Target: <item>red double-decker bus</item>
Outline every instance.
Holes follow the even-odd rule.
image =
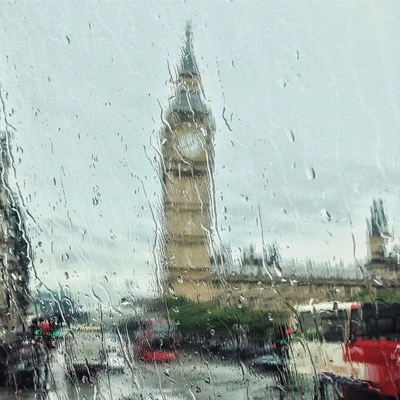
[[[400,399],[400,303],[389,304],[385,303],[353,303],[350,308],[349,336],[345,343],[344,352],[344,361],[354,366],[355,376],[362,384],[357,391],[353,390],[350,383],[342,385],[344,393],[348,399]]]
[[[297,307],[297,330],[291,341],[291,358],[290,369],[298,384],[304,387],[311,387],[314,392],[314,398],[354,400],[400,400],[400,303],[373,303],[340,303],[334,302]]]
[[[171,362],[177,359],[178,355],[178,351],[176,347],[176,330],[173,323],[163,318],[150,318],[152,319],[147,319],[136,321],[133,328],[134,348],[134,353],[142,360],[150,362]]]

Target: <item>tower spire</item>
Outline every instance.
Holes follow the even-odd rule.
[[[192,26],[191,21],[187,21],[185,33],[186,38],[185,43],[182,54],[181,67],[179,71],[180,75],[198,75],[199,73],[193,49],[193,39]]]

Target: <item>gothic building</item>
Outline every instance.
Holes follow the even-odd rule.
[[[213,188],[214,150],[213,138],[215,129],[213,116],[205,103],[203,85],[193,50],[192,31],[188,23],[180,64],[177,69],[177,76],[174,82],[174,95],[166,112],[165,125],[160,134],[163,193],[164,221],[164,234],[163,261],[167,276],[165,290],[176,295],[205,300],[211,298],[211,288],[208,282],[210,274],[210,258],[212,254],[212,218],[214,193]]]
[[[387,217],[387,213],[382,199],[374,199],[370,209],[371,213],[370,219],[367,222],[368,229],[369,259],[366,266],[369,272],[379,278],[385,280],[398,280],[400,268],[397,248],[393,248],[394,238],[389,232]]]
[[[280,268],[278,247],[274,246],[268,248],[268,259],[259,260],[257,273],[253,276],[238,274],[228,274],[225,270],[225,253],[214,252],[213,234],[214,230],[215,212],[213,175],[214,169],[214,141],[215,125],[211,110],[206,106],[202,80],[194,54],[191,27],[188,23],[180,62],[174,81],[174,94],[163,117],[163,127],[160,133],[160,161],[163,192],[163,229],[161,255],[165,276],[163,282],[163,292],[167,295],[182,296],[191,300],[240,305],[244,302],[254,307],[267,308],[281,307],[288,303],[303,303],[313,298],[319,301],[348,299],[364,287],[364,282],[315,278],[312,282],[301,278],[296,280],[284,279],[281,274],[272,275],[267,279],[263,279],[262,271],[269,267]],[[384,238],[387,227],[384,215],[374,205],[370,228],[371,266],[381,265],[384,258],[383,251]]]

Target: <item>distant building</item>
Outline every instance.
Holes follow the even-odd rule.
[[[261,257],[255,255],[253,246],[244,249],[238,272],[232,270],[232,255],[229,247],[218,250],[213,242],[214,198],[214,143],[215,123],[210,109],[206,106],[202,81],[194,54],[191,27],[188,23],[181,61],[174,82],[174,94],[163,118],[163,127],[160,133],[160,158],[163,195],[162,247],[161,252],[164,272],[162,289],[165,295],[179,296],[198,301],[207,301],[240,307],[246,303],[252,307],[282,307],[291,302],[303,303],[313,299],[317,301],[342,301],[351,297],[365,286],[365,281],[330,278],[284,276],[277,242],[264,246]],[[371,211],[370,232],[371,268],[384,265],[388,259],[385,255],[385,238],[387,234],[387,223],[382,204],[375,200]]]
[[[0,156],[1,160],[0,165],[0,173],[1,177],[0,184],[0,320],[2,324],[10,329],[14,328],[17,330],[21,328],[26,316],[26,308],[30,300],[28,285],[29,281],[29,265],[30,261],[29,252],[29,246],[23,219],[19,205],[9,185],[9,172],[11,168],[11,158],[10,154],[8,133],[4,131],[0,133]]]
[[[367,220],[368,231],[369,259],[367,265],[367,270],[372,274],[379,278],[386,279],[398,279],[400,268],[398,256],[393,250],[391,244],[393,241],[393,235],[389,233],[387,218],[387,214],[384,203],[382,199],[374,199],[370,209],[371,215],[369,220]]]
[[[183,47],[182,56],[174,86],[175,94],[166,113],[165,123],[160,135],[164,214],[163,261],[167,274],[165,290],[170,293],[203,300],[211,297],[210,287],[207,282],[210,274],[210,258],[212,254],[212,236],[211,231],[214,191],[213,181],[214,163],[214,147],[213,140],[215,128],[213,116],[205,103],[202,81],[193,50],[191,25],[187,24],[186,39]]]

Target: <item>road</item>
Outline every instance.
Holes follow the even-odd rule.
[[[200,354],[196,352],[186,352],[182,351],[178,361],[168,364],[152,364],[135,361],[131,368],[127,368],[123,374],[108,374],[104,372],[99,374],[95,382],[82,382],[74,383],[65,373],[62,350],[53,350],[50,365],[51,376],[49,380],[48,389],[42,398],[49,400],[104,400],[140,399],[187,399],[204,400],[215,399],[244,400],[279,399],[279,391],[276,386],[276,381],[273,375],[258,375],[250,372],[244,364],[231,361],[222,361],[209,355]],[[40,398],[34,389],[25,389],[16,394],[6,389],[0,389],[0,398],[5,400],[18,399],[28,400]],[[144,397],[135,397],[134,393],[143,393]],[[163,393],[166,397],[158,397]]]

